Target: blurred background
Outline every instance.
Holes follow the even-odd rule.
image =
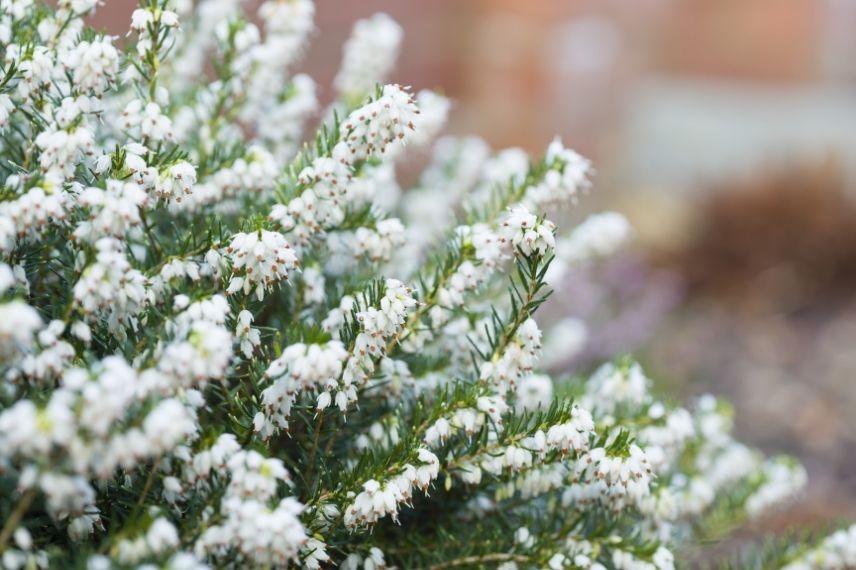
[[[598,171],[593,192],[581,202],[578,215],[609,208],[624,213],[637,229],[632,246],[618,258],[573,272],[552,301],[587,323],[579,347],[569,347],[563,367],[582,373],[615,351],[636,353],[661,388],[683,398],[710,391],[734,401],[739,436],[766,451],[794,453],[804,462],[812,478],[804,503],[763,523],[766,529],[856,517],[856,130],[856,0],[365,0],[357,1],[318,0],[317,36],[302,66],[322,85],[328,101],[342,46],[355,19],[385,10],[403,25],[406,36],[395,80],[416,88],[438,88],[455,100],[450,132],[482,135],[493,147],[518,146],[539,155],[555,133],[594,161]],[[117,33],[124,31],[133,0],[111,0],[96,19]]]

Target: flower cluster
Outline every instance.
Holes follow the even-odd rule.
[[[801,555],[796,556],[794,560],[783,566],[783,570],[805,570],[820,569],[827,570],[848,568],[856,565],[856,526],[852,526],[846,529],[839,530],[822,540],[820,544]]]
[[[318,397],[317,408],[324,411],[333,401],[344,412],[357,398],[357,390],[365,385],[372,377],[377,367],[377,363],[387,352],[387,343],[400,333],[408,314],[417,304],[410,289],[397,279],[387,279],[384,284],[384,293],[375,304],[370,304],[367,296],[363,294],[361,303],[352,299],[342,301],[349,305],[354,314],[358,331],[353,340],[341,374],[338,380],[338,385],[329,383]],[[334,309],[331,315],[324,321],[329,324],[340,317],[340,309]],[[365,307],[362,311],[355,311],[360,306]],[[332,394],[335,389],[335,399]]]
[[[285,349],[280,357],[272,361],[265,374],[266,378],[272,380],[272,384],[261,392],[261,397],[266,411],[258,414],[254,420],[256,431],[268,436],[276,429],[287,429],[292,405],[300,393],[335,390],[349,355],[343,344],[336,339],[323,344],[306,345],[302,343],[292,344]]]
[[[412,499],[414,486],[426,493],[432,481],[439,475],[439,459],[427,449],[422,448],[417,451],[417,466],[407,463],[402,466],[399,474],[382,483],[372,479],[363,484],[363,491],[356,495],[352,504],[345,509],[344,522],[347,527],[372,526],[382,517],[389,516],[397,521],[399,503],[407,503]]]
[[[298,266],[298,259],[290,245],[282,234],[273,231],[261,230],[257,232],[235,234],[225,252],[232,262],[233,274],[226,292],[231,294],[242,290],[245,295],[254,290],[259,300],[263,299],[266,291],[282,280],[288,280],[289,272]]]

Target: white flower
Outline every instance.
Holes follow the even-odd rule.
[[[801,465],[783,460],[772,460],[764,465],[763,471],[764,481],[758,489],[746,499],[746,509],[750,517],[757,517],[773,506],[782,503],[791,499],[804,488],[807,482],[807,473]]]
[[[817,546],[802,554],[795,560],[784,566],[782,570],[802,570],[821,569],[838,570],[856,566],[856,524],[847,528],[838,530],[821,541]]]
[[[6,244],[5,250],[10,246],[15,237],[36,236],[40,234],[52,224],[59,224],[66,220],[68,210],[71,205],[70,196],[55,183],[55,178],[49,175],[42,185],[32,188],[17,199],[5,202],[0,202],[0,245]],[[1,238],[6,233],[5,239]]]
[[[558,251],[560,256],[565,260],[571,263],[578,263],[589,259],[609,256],[618,250],[629,238],[631,231],[631,226],[623,215],[613,212],[603,212],[589,217],[577,227],[567,239],[560,240]]]
[[[501,242],[507,244],[516,253],[527,256],[537,253],[541,255],[545,255],[553,251],[556,245],[554,235],[555,225],[548,220],[539,221],[537,217],[529,212],[524,206],[513,206],[502,222],[502,232]]]
[[[146,301],[145,278],[138,270],[134,269],[120,251],[118,242],[110,238],[102,238],[94,244],[98,251],[95,262],[86,268],[73,289],[75,302],[87,316],[92,317],[106,314],[111,331],[118,332],[126,326],[135,324],[135,316],[143,307]]]
[[[540,374],[531,374],[522,378],[517,385],[517,407],[522,410],[535,410],[548,407],[552,399],[553,391],[553,384],[552,380],[549,376]]]
[[[553,205],[558,205],[574,202],[580,193],[588,190],[590,186],[589,178],[593,172],[589,161],[570,149],[565,148],[560,139],[556,138],[548,147],[545,159],[548,169],[541,181],[527,189],[524,199],[525,204],[535,210],[542,211]]]
[[[426,430],[423,440],[428,446],[435,447],[445,441],[451,433],[451,426],[448,420],[444,418],[440,418]]]
[[[70,70],[74,81],[78,88],[84,92],[91,91],[98,95],[102,94],[114,80],[119,68],[119,53],[113,45],[110,37],[102,36],[92,41],[81,41],[65,55],[61,62],[63,66]]]
[[[398,85],[384,85],[381,96],[352,112],[342,123],[340,128],[342,140],[334,150],[334,157],[350,164],[373,155],[383,155],[393,143],[406,142],[414,128],[414,121],[419,112],[410,94]]]
[[[548,369],[571,362],[585,349],[588,339],[588,329],[584,321],[578,318],[569,317],[559,321],[546,333],[543,345],[541,366]],[[555,264],[555,260],[551,267]]]
[[[262,391],[262,401],[265,411],[255,429],[267,436],[280,428],[287,429],[292,404],[301,392],[321,391],[317,405],[319,410],[329,407],[331,395],[325,390],[335,389],[349,354],[341,342],[333,340],[323,345],[296,343],[288,346],[278,358],[272,362],[264,376],[272,380],[272,384]]]
[[[414,124],[415,133],[412,139],[412,144],[422,146],[431,141],[444,127],[452,106],[451,102],[448,98],[430,90],[420,90],[416,96],[416,104],[420,111]]]
[[[502,393],[515,388],[518,380],[523,374],[531,371],[540,351],[541,332],[533,318],[529,318],[520,325],[512,342],[508,343],[502,352],[491,360],[481,364],[480,371],[480,379],[491,383]]]
[[[191,190],[196,182],[196,170],[192,165],[185,161],[179,161],[166,169],[159,177],[155,188],[155,192],[157,196],[168,201],[173,198],[176,202],[181,202],[184,196],[191,194]]]
[[[179,539],[178,532],[174,525],[164,518],[159,518],[152,522],[146,534],[146,541],[149,548],[152,553],[161,553],[176,548],[179,544]]]
[[[92,156],[94,152],[94,134],[84,122],[79,125],[69,125],[68,130],[55,124],[50,126],[45,130],[39,133],[35,140],[35,144],[41,151],[39,162],[42,172],[49,173],[62,178],[69,178],[73,176],[75,168],[84,156]]]
[[[404,31],[394,20],[384,13],[379,13],[355,23],[351,36],[344,46],[344,56],[341,68],[333,83],[339,91],[348,95],[360,97],[386,78],[396,61]]]
[[[7,94],[0,94],[0,128],[4,127],[8,124],[9,118],[11,114],[14,110],[14,104],[11,99]]]
[[[303,510],[303,506],[292,497],[285,497],[273,508],[269,507],[263,502],[253,499],[241,500],[237,498],[223,502],[223,521],[207,528],[196,542],[196,553],[202,555],[206,554],[215,558],[225,556],[232,548],[255,566],[287,567],[290,562],[295,562],[301,549],[306,544],[308,537],[298,517]]]
[[[242,310],[238,315],[235,335],[240,342],[241,350],[246,358],[251,358],[255,347],[260,346],[260,333],[258,329],[251,326],[253,319],[253,314],[246,310]]]
[[[265,291],[270,289],[281,280],[287,280],[289,271],[298,268],[298,259],[283,235],[277,232],[260,230],[252,233],[239,233],[233,236],[231,243],[226,249],[226,253],[232,261],[233,273],[227,292],[231,294],[243,289],[244,294],[249,294],[254,288],[258,300],[263,299]]]
[[[649,387],[650,382],[639,365],[635,363],[626,369],[620,368],[612,364],[605,364],[597,369],[586,384],[586,392],[581,401],[584,405],[596,412],[611,413],[619,406],[639,407],[650,400]]]
[[[222,378],[226,373],[231,362],[234,337],[222,324],[204,317],[198,319],[188,315],[198,304],[192,306],[176,319],[178,332],[175,340],[164,347],[157,363],[157,370],[162,373],[160,378],[155,378],[157,384],[149,388],[166,391],[177,386],[189,387],[195,384],[204,384],[208,379]],[[169,386],[160,385],[165,381],[169,381]],[[223,300],[221,296],[216,296],[212,299]]]
[[[35,338],[35,333],[42,327],[42,321],[37,311],[29,305],[21,301],[14,300],[8,303],[0,303],[0,356],[4,359],[12,359],[15,355],[28,352],[32,348]]]
[[[399,503],[408,502],[412,496],[412,490],[414,486],[426,493],[430,483],[439,475],[439,460],[433,453],[423,447],[417,451],[418,465],[407,463],[402,466],[399,474],[383,483],[373,479],[366,481],[363,485],[363,491],[357,495],[352,503],[345,509],[344,518],[345,525],[351,528],[370,526],[385,516],[391,516],[392,520],[397,520],[399,507]]]
[[[136,184],[111,179],[107,181],[105,190],[94,187],[89,187],[82,191],[78,197],[78,204],[90,210],[88,220],[79,224],[74,233],[75,237],[92,243],[102,237],[109,236],[123,238],[133,228],[141,225],[140,208],[146,205],[148,197]]]
[[[136,134],[139,139],[156,142],[172,140],[173,136],[172,120],[162,113],[160,105],[155,102],[145,103],[139,99],[133,99],[124,109],[122,115],[122,127]]]
[[[588,449],[590,440],[594,434],[594,422],[590,413],[586,410],[574,405],[571,416],[571,420],[565,423],[551,426],[547,432],[546,437],[547,445],[564,453],[571,451],[580,452]]]

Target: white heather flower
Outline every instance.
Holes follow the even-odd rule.
[[[345,95],[360,97],[374,88],[375,84],[383,82],[394,65],[398,55],[403,34],[403,28],[385,13],[379,13],[369,18],[357,21],[351,35],[345,45],[342,66],[334,82],[336,89]]]
[[[371,307],[357,313],[357,319],[361,324],[364,331],[371,335],[378,334],[385,337],[391,336],[397,332],[400,326],[404,324],[407,314],[417,303],[412,295],[412,291],[401,282],[395,279],[386,279],[385,284],[385,292],[377,308]]]
[[[856,524],[847,528],[838,530],[822,540],[819,544],[784,566],[781,570],[811,570],[815,569],[832,570],[842,570],[856,566]]]
[[[257,417],[255,429],[266,437],[279,429],[287,429],[292,404],[300,393],[331,390],[336,388],[338,380],[342,373],[344,364],[349,354],[341,342],[334,340],[322,345],[297,343],[288,346],[278,358],[272,362],[264,375],[273,383],[262,391],[262,401],[264,408],[264,413]],[[330,396],[328,392],[322,392],[322,396],[327,393],[326,404],[319,399],[318,408],[323,409],[329,405]]]
[[[177,202],[181,202],[184,196],[189,195],[197,179],[196,171],[194,166],[185,161],[179,161],[166,169],[159,177],[155,189],[155,193],[158,197],[168,201],[173,199]]]
[[[131,229],[141,224],[140,208],[146,205],[148,197],[136,184],[111,179],[106,182],[106,189],[90,187],[82,191],[78,197],[78,204],[89,210],[88,220],[79,224],[74,233],[75,237],[91,243],[105,236],[123,238]]]
[[[462,429],[467,436],[472,436],[484,426],[486,414],[481,413],[477,410],[472,408],[464,408],[456,411],[450,420],[450,424],[457,429]]]
[[[155,408],[146,415],[142,425],[142,431],[148,442],[151,456],[158,456],[171,450],[196,433],[198,429],[195,419],[188,408],[175,399],[164,399]]]
[[[595,425],[590,412],[575,405],[572,410],[571,420],[565,423],[551,426],[548,430],[546,436],[546,443],[549,447],[559,450],[564,454],[570,451],[579,452],[588,450],[590,440],[594,434]]]
[[[130,28],[133,31],[141,35],[147,35],[149,26],[158,21],[161,26],[168,28],[175,28],[179,26],[178,15],[170,10],[163,10],[155,8],[138,8],[132,14]]]
[[[506,186],[510,184],[518,186],[524,181],[529,170],[529,157],[523,149],[517,148],[502,149],[494,155],[488,158],[482,163],[478,178],[478,184],[466,201],[469,206],[476,207],[491,199],[492,194],[496,191],[497,186]]]
[[[760,487],[746,499],[746,510],[750,517],[757,517],[773,506],[789,501],[803,489],[807,482],[807,473],[801,465],[785,460],[771,460],[766,463],[762,471],[764,480]]]
[[[589,217],[578,226],[574,230],[568,238],[560,239],[558,253],[564,260],[570,263],[577,263],[594,258],[606,257],[617,251],[629,238],[631,231],[631,226],[623,215],[613,212],[603,212]]]
[[[221,504],[221,518],[219,523],[208,528],[196,542],[196,552],[200,555],[206,553],[215,557],[226,555],[233,548],[257,566],[286,566],[295,559],[308,538],[299,518],[304,506],[292,497],[282,498],[275,507],[270,505],[281,482],[289,482],[289,475],[280,460],[266,457],[252,451],[232,451],[236,445],[233,441],[229,446],[231,456],[226,460],[227,470],[231,477],[224,500]],[[212,457],[215,463],[222,465],[224,460]]]
[[[94,263],[87,267],[74,287],[73,292],[76,305],[89,317],[106,315],[110,329],[117,333],[126,326],[135,324],[135,317],[144,306],[146,301],[145,278],[139,271],[133,268],[125,257],[119,250],[119,245],[114,239],[102,238],[94,244],[98,252]]]
[[[113,45],[110,37],[102,36],[92,41],[81,41],[73,49],[66,53],[61,62],[64,67],[70,70],[74,82],[81,91],[86,92],[90,91],[97,95],[102,94],[114,80],[119,68],[119,53]]]
[[[309,33],[313,30],[313,20],[315,9],[313,2],[306,0],[294,0],[286,2],[270,0],[263,3],[259,8],[258,15],[264,23],[265,40],[261,52],[258,56],[266,65],[288,67],[300,54],[304,47],[304,42]],[[259,74],[264,77],[265,73]]]
[[[93,11],[99,3],[98,0],[59,0],[58,5],[62,8],[68,9],[71,13],[79,15],[85,15]]]
[[[334,335],[334,338],[337,338],[338,330],[345,322],[347,316],[349,316],[356,305],[356,299],[349,295],[345,295],[340,300],[338,307],[332,308],[321,324],[323,330]]]
[[[501,240],[516,253],[526,256],[536,253],[541,255],[545,255],[553,251],[556,245],[554,235],[555,225],[548,220],[540,220],[523,206],[516,206],[511,208],[502,222]]]
[[[451,425],[446,418],[440,418],[426,430],[423,440],[425,444],[431,447],[435,447],[445,442],[451,433]]]
[[[238,315],[235,333],[236,338],[240,341],[240,347],[242,352],[246,358],[251,358],[256,347],[260,345],[260,333],[258,329],[251,326],[253,319],[253,314],[246,310],[242,310]]]
[[[16,280],[12,269],[7,264],[0,262],[0,295],[2,295],[15,285]]]
[[[293,231],[300,243],[307,243],[310,237],[324,228],[336,225],[344,220],[344,207],[346,200],[346,193],[351,174],[346,165],[329,157],[322,156],[317,158],[299,173],[297,182],[308,187],[302,194],[294,198],[287,204],[277,204],[271,211],[269,217],[278,223],[287,231]]]
[[[411,144],[422,146],[426,145],[435,138],[445,125],[452,105],[450,99],[430,90],[420,90],[416,96],[416,104],[419,109],[419,114],[416,118],[415,124],[415,132]]]
[[[36,380],[43,380],[53,378],[59,375],[64,367],[69,363],[74,356],[75,352],[71,344],[59,339],[65,329],[65,322],[58,320],[53,320],[37,334],[39,350],[24,356],[18,365],[19,371],[29,378]]]
[[[146,534],[146,541],[152,553],[161,553],[176,548],[179,544],[179,539],[178,532],[174,525],[164,518],[157,518],[150,526]]]
[[[575,478],[575,483],[566,489],[563,498],[564,504],[576,504],[580,507],[593,503],[600,503],[616,511],[620,510],[629,505],[636,505],[650,495],[650,486],[653,474],[645,452],[635,444],[630,444],[626,455],[611,455],[605,447],[599,447],[586,452],[577,463]]]
[[[9,118],[11,114],[15,108],[14,104],[11,99],[7,94],[0,94],[0,128],[4,127],[8,124]]]
[[[298,74],[292,78],[287,90],[287,96],[283,99],[278,98],[271,108],[267,107],[254,118],[259,138],[270,142],[275,149],[274,154],[281,164],[285,164],[293,157],[299,146],[306,122],[319,109],[316,84],[310,77],[304,74]],[[286,6],[300,4],[312,4],[308,2],[284,2],[272,1],[265,3],[269,5]],[[258,77],[267,79],[267,74],[258,74]]]
[[[36,332],[42,327],[42,320],[36,310],[26,303],[16,300],[6,303],[0,303],[0,357],[4,360],[13,358],[19,354],[29,352],[33,345]]]
[[[419,111],[411,95],[400,86],[391,84],[383,87],[381,96],[352,112],[342,123],[340,128],[342,140],[334,150],[334,157],[349,164],[376,155],[382,155],[395,143],[406,143],[414,130],[414,122]]]
[[[586,391],[581,400],[582,404],[596,412],[608,414],[613,413],[619,406],[624,406],[634,409],[640,407],[650,399],[649,388],[650,382],[639,365],[635,363],[626,369],[610,364],[605,364],[596,370],[586,384]]]
[[[395,163],[391,160],[385,160],[379,163],[364,165],[352,179],[347,189],[347,200],[354,207],[373,205],[383,212],[393,212],[397,207],[401,197],[402,191],[396,179]]]
[[[225,500],[222,508],[224,517],[220,523],[207,528],[196,542],[195,549],[198,555],[207,555],[216,559],[226,555],[232,548],[254,566],[267,567],[286,567],[292,562],[296,562],[301,548],[306,544],[308,537],[298,517],[303,510],[303,506],[292,497],[286,497],[273,507],[269,507],[263,502],[252,498],[241,500],[237,498]]]
[[[122,357],[112,356],[99,362],[88,371],[79,368],[67,371],[63,379],[63,387],[78,393],[82,404],[78,419],[79,425],[100,436],[106,437],[111,429],[124,415],[137,396],[137,387],[138,377],[136,371],[129,366]]]
[[[360,326],[360,331],[355,340],[353,350],[347,359],[335,397],[335,402],[342,412],[346,411],[349,405],[357,400],[357,388],[365,385],[371,378],[380,359],[385,355],[387,340],[399,333],[406,321],[409,313],[417,304],[411,290],[401,282],[395,279],[385,279],[385,291],[377,306],[366,306],[367,300],[363,297],[361,304],[364,308],[356,313],[356,319]],[[343,299],[339,309],[334,309],[321,326],[329,326],[343,321],[345,315],[343,307],[353,307],[354,299]],[[328,394],[332,386],[318,398],[318,410],[323,409],[330,404],[332,398]]]
[[[512,342],[508,343],[502,352],[489,361],[482,363],[480,370],[480,379],[490,383],[503,393],[516,388],[517,382],[522,375],[531,371],[537,359],[540,349],[541,332],[533,318],[529,318],[520,325]]]
[[[190,387],[196,384],[204,385],[207,380],[221,378],[225,375],[231,362],[234,337],[225,327],[217,323],[205,319],[192,322],[181,333],[179,338],[165,346],[158,360],[157,369],[162,375],[153,379],[156,383],[149,388],[166,392],[177,387]],[[165,381],[169,383],[166,385],[160,384]]]
[[[575,202],[580,193],[588,190],[590,186],[589,178],[592,173],[591,165],[589,161],[570,149],[565,148],[560,139],[556,138],[548,147],[545,159],[548,169],[541,181],[527,189],[523,203],[537,211],[543,211],[550,206]]]
[[[477,224],[471,227],[459,227],[457,231],[458,235],[469,239],[476,251],[476,258],[483,264],[489,267],[494,267],[504,258],[504,254],[502,250],[503,239],[484,224]]]
[[[315,538],[309,538],[301,550],[302,561],[303,567],[309,570],[321,569],[322,563],[331,561],[326,551],[326,544]]]
[[[508,410],[508,406],[503,398],[497,397],[482,396],[477,399],[476,408],[487,416],[495,425],[502,425],[503,420],[503,416]]]
[[[649,417],[663,423],[653,423],[639,430],[637,440],[645,449],[653,468],[659,472],[668,467],[679,455],[687,442],[696,434],[692,416],[687,410],[680,408],[671,411],[663,417],[656,408],[663,406],[659,402],[649,407]]]
[[[397,218],[392,218],[378,221],[374,228],[359,227],[354,231],[335,232],[328,234],[327,245],[331,255],[326,267],[329,272],[335,275],[341,275],[353,269],[357,261],[362,258],[366,258],[373,263],[388,261],[394,250],[405,243],[405,228]]]
[[[585,349],[588,339],[588,328],[583,320],[569,316],[555,324],[544,336],[541,364],[543,368],[550,368],[571,362],[577,356]]]
[[[426,492],[430,484],[439,474],[439,460],[433,453],[423,447],[417,451],[417,466],[407,463],[402,466],[398,475],[384,482],[372,479],[364,483],[362,492],[357,495],[352,503],[345,509],[344,518],[345,525],[350,528],[368,527],[374,524],[381,518],[388,516],[397,521],[400,503],[408,503],[413,495],[413,487],[419,488],[422,492]]]
[[[318,267],[314,266],[303,268],[302,274],[303,294],[303,302],[308,305],[317,304],[322,304],[326,298],[325,286],[326,280],[324,275]]]
[[[123,128],[135,134],[138,139],[155,142],[168,141],[173,138],[173,128],[171,119],[162,113],[160,105],[155,102],[145,103],[139,99],[134,99],[123,109],[121,123]]]
[[[541,374],[531,374],[521,378],[517,386],[516,396],[517,398],[517,407],[522,410],[535,410],[548,407],[552,399],[553,393],[553,381],[549,376]]]
[[[56,176],[66,179],[73,176],[75,168],[81,161],[83,157],[94,155],[94,134],[85,121],[80,124],[71,124],[66,128],[56,124],[51,125],[36,136],[35,143],[40,150],[39,163],[43,173],[51,173]],[[70,119],[70,123],[75,119]]]
[[[287,280],[289,271],[298,268],[298,259],[283,235],[277,232],[261,230],[256,232],[235,234],[225,252],[232,261],[233,274],[227,292],[231,294],[243,290],[244,294],[249,294],[254,288],[258,300],[263,299],[265,291],[272,289],[280,280]]]
[[[41,186],[33,187],[17,199],[5,202],[0,202],[0,234],[8,233],[6,239],[1,241],[11,242],[16,237],[34,237],[39,235],[51,225],[61,223],[67,219],[67,212],[71,204],[70,196],[55,183],[55,178],[48,176]],[[9,180],[5,183],[9,186]]]
[[[611,558],[613,566],[618,570],[675,570],[674,559],[671,551],[661,545],[654,553],[650,562],[637,558],[633,553],[619,549],[613,549]]]

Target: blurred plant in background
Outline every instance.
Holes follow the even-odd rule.
[[[645,357],[649,365],[685,391],[710,388],[710,379],[734,400],[741,412],[753,414],[753,422],[743,422],[743,428],[756,442],[796,452],[806,463],[814,481],[810,506],[820,518],[848,515],[853,503],[845,497],[853,490],[851,451],[854,439],[851,411],[855,403],[851,379],[855,360],[851,345],[856,326],[854,307],[856,236],[852,222],[856,209],[843,175],[835,162],[795,167],[785,173],[762,176],[706,194],[692,216],[695,230],[686,243],[652,255],[653,265],[671,270],[686,284],[686,306],[668,318],[655,344],[650,344]]]

